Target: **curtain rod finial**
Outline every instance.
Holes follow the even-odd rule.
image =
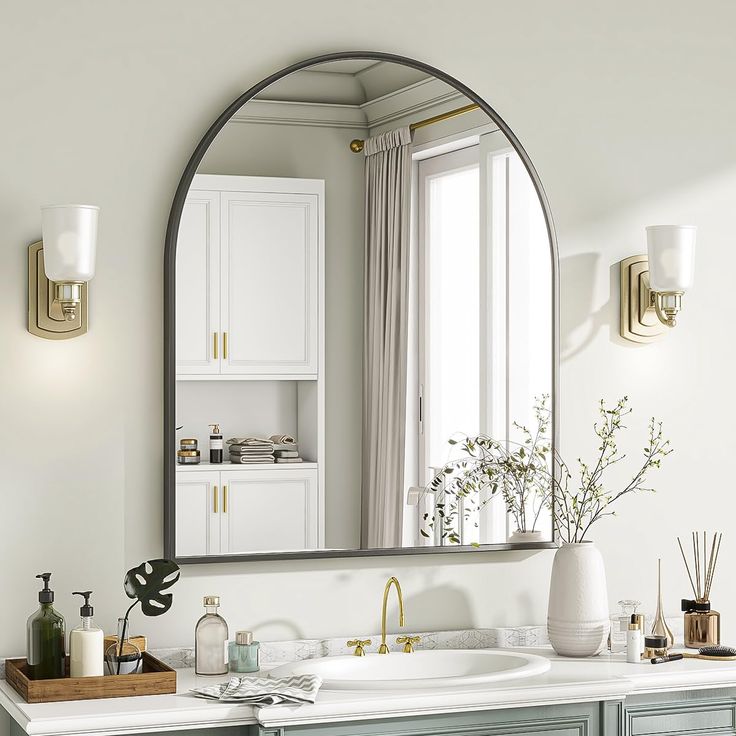
[[[354,153],[359,153],[363,151],[364,145],[364,141],[360,139],[355,139],[350,142],[350,150]]]

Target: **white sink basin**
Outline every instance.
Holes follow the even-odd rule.
[[[388,655],[370,654],[363,657],[339,656],[308,660],[281,666],[270,671],[269,675],[274,678],[310,674],[319,675],[323,680],[323,688],[330,690],[387,690],[462,687],[528,677],[542,673],[550,669],[550,661],[542,656],[501,650],[479,650],[422,650],[409,654],[394,652]]]

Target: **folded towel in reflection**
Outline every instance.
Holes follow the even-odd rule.
[[[289,463],[302,463],[302,457],[277,457],[275,460],[276,463],[284,464]]]
[[[270,440],[273,444],[280,445],[297,445],[296,440],[293,436],[283,434],[279,435],[270,435]]]
[[[231,453],[230,458],[231,463],[240,464],[254,464],[258,463],[263,464],[272,464],[276,461],[273,455],[259,456],[237,455]]]
[[[236,445],[231,445],[228,450],[232,454],[275,454],[271,446],[258,446]]]
[[[295,458],[299,457],[298,450],[285,450],[279,449],[274,451],[274,455],[278,458]]]
[[[284,678],[274,678],[247,676],[233,677],[226,683],[192,689],[192,693],[199,697],[226,702],[236,702],[253,705],[264,706],[286,703],[293,704],[314,703],[323,680],[318,676],[310,674]]]
[[[246,437],[244,438],[232,438],[227,440],[227,444],[231,446],[267,447],[271,448],[274,444],[271,439],[267,439],[255,437]]]

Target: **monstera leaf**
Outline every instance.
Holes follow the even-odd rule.
[[[178,565],[169,559],[153,559],[145,562],[127,572],[124,581],[124,587],[126,595],[140,603],[142,612],[147,616],[158,616],[168,612],[173,602],[173,594],[163,592],[171,587],[178,581],[180,574]]]

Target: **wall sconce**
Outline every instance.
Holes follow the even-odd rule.
[[[99,208],[91,205],[53,205],[41,208],[42,216],[42,240],[29,246],[28,332],[46,339],[69,339],[86,333],[88,326],[88,283],[94,277]]]
[[[633,256],[621,261],[620,334],[625,339],[641,343],[652,342],[676,324],[676,318],[681,308],[682,295],[692,286],[693,280],[696,226],[663,225],[646,227],[648,254]]]

